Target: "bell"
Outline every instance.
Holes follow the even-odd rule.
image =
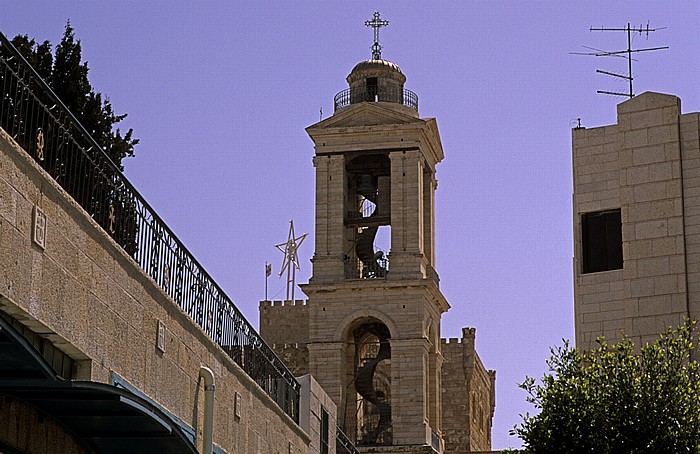
[[[373,181],[373,176],[370,174],[361,174],[358,176],[357,193],[362,195],[375,194],[377,189]]]

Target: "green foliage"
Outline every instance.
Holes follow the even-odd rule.
[[[76,40],[74,30],[68,21],[62,39],[56,47],[55,57],[51,52],[51,45],[49,40],[39,44],[25,35],[19,35],[12,39],[12,42],[83,126],[102,147],[114,163],[123,171],[122,159],[127,156],[133,156],[135,146],[140,140],[133,138],[133,130],[129,129],[124,135],[114,126],[126,118],[126,114],[116,115],[108,98],[103,99],[101,92],[96,92],[90,84],[88,78],[89,69],[87,63],[81,63],[82,57],[80,40]]]
[[[598,339],[599,346],[589,353],[582,352],[565,342],[563,347],[552,349],[552,355],[547,362],[550,372],[543,377],[540,384],[529,377],[519,386],[529,394],[527,399],[540,413],[534,416],[524,415],[522,423],[510,433],[523,439],[526,453],[595,453],[599,454],[652,453],[700,453],[700,365],[690,357],[695,348],[693,333],[695,322],[688,321],[677,329],[669,330],[652,344],[643,345],[640,353],[628,337],[611,347],[602,339]]]

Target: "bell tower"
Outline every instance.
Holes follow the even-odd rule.
[[[378,42],[378,28],[387,24],[377,14],[366,24],[376,29],[372,59],[358,63],[347,77],[349,87],[336,95],[334,115],[306,129],[315,146],[316,192],[315,251],[313,258],[313,277],[302,288],[308,296],[308,369],[338,406],[338,423],[363,452],[391,452],[414,453],[442,452],[442,431],[440,318],[450,307],[439,289],[439,278],[435,270],[434,223],[434,194],[436,187],[436,166],[444,157],[436,119],[418,117],[418,96],[403,87],[407,79],[396,64],[382,59]]]

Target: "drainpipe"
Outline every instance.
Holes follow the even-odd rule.
[[[214,403],[215,383],[214,374],[208,367],[202,366],[199,373],[199,377],[204,380],[204,389],[205,395],[204,406],[203,439],[203,449],[202,454],[212,454],[213,450],[213,435],[214,413]]]

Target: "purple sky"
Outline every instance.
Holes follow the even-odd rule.
[[[109,1],[3,0],[0,15],[0,29],[8,38],[20,33],[57,43],[69,18],[81,40],[93,87],[110,97],[116,112],[130,114],[123,126],[132,127],[140,140],[135,157],[125,161],[127,176],[256,327],[258,301],[264,298],[264,264],[268,260],[278,272],[283,258],[273,245],[286,240],[289,219],[294,219],[296,232],[314,234],[314,147],[303,129],[332,113],[334,94],[347,87],[345,78],[356,63],[371,57],[372,32],[362,24],[377,9],[391,24],[380,32],[384,58],[397,63],[407,77],[406,87],[418,94],[421,117],[437,117],[446,158],[438,167],[439,186],[436,194],[437,264],[442,290],[453,308],[442,319],[442,337],[459,337],[463,326],[477,327],[477,348],[486,368],[497,370],[497,398],[493,432],[494,449],[521,445],[508,431],[531,407],[515,384],[528,375],[541,377],[551,347],[573,337],[571,192],[571,129],[578,117],[586,128],[613,123],[619,98],[596,94],[596,90],[625,91],[625,83],[594,71],[626,72],[625,59],[569,55],[584,45],[611,51],[625,48],[625,34],[588,31],[591,26],[624,27],[628,22],[668,28],[634,40],[633,47],[671,46],[669,50],[638,54],[634,69],[636,93],[652,90],[680,96],[684,113],[700,110],[697,82],[700,75],[699,2],[691,1],[356,1]],[[312,237],[301,246],[299,282],[309,281],[314,242]],[[283,299],[285,282],[274,274],[269,283],[271,299]]]

